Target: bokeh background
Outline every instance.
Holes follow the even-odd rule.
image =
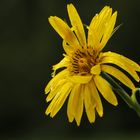
[[[0,140],[53,140],[57,139],[65,140],[65,139],[69,140],[73,139],[78,140],[88,140],[99,139],[115,140],[119,139],[136,140],[140,140],[140,119],[135,112],[126,105],[118,95],[119,104],[117,107],[113,107],[103,100],[104,110],[104,117],[102,118],[97,117],[95,124],[89,124],[85,114],[84,115],[80,127],[76,126],[75,122],[71,124],[68,121],[66,113],[66,104],[56,116],[56,117],[52,119],[44,113],[46,108],[48,105],[45,100],[46,96],[44,93],[44,89],[51,77],[52,68],[51,66],[61,60],[63,51],[61,44],[61,39],[58,35],[48,23],[48,17],[51,15],[56,15],[68,21],[68,18],[66,8],[66,4],[71,3],[75,5],[81,16],[83,23],[88,25],[92,17],[106,5],[110,5],[114,9],[118,11],[117,25],[123,24],[110,40],[106,46],[106,50],[114,51],[129,57],[140,64],[140,1],[138,0],[99,0],[24,0],[1,0],[0,3]]]

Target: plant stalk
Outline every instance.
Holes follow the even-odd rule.
[[[111,79],[113,78],[106,73],[104,72],[103,71],[101,75],[111,84],[111,85],[114,91],[116,91],[122,99],[126,102],[128,106],[136,111],[139,117],[140,117],[140,105],[137,101],[136,97],[135,93],[136,95],[136,91],[133,93],[132,91],[132,96],[129,96],[123,88],[116,82],[114,81],[116,80]]]

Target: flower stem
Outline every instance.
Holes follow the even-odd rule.
[[[111,85],[114,91],[116,91],[119,95],[128,105],[128,106],[136,111],[139,117],[140,117],[140,105],[137,100],[136,97],[136,92],[138,91],[132,92],[132,96],[129,96],[123,88],[116,82],[112,79],[113,78],[106,73],[104,72],[103,71],[101,75],[111,84]]]

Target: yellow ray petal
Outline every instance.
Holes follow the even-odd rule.
[[[91,91],[91,95],[94,100],[95,100],[96,104],[96,109],[100,117],[104,116],[103,115],[103,108],[101,100],[99,96],[99,94],[96,88],[95,84],[93,80],[92,79],[89,83],[89,87]]]
[[[94,100],[91,95],[91,91],[88,85],[84,85],[86,86],[83,85],[83,91],[84,97],[84,101],[86,113],[89,121],[91,123],[95,122],[95,108],[96,104]]]
[[[64,103],[70,92],[72,88],[72,84],[71,83],[67,83],[64,85],[63,86],[61,89],[60,94],[59,92],[59,96],[56,101],[55,98],[55,96],[53,100],[51,101],[53,102],[54,99],[55,100],[55,102],[54,102],[52,107],[51,110],[50,114],[51,112],[50,116],[53,117],[54,117],[59,110],[60,110]]]
[[[132,81],[124,74],[122,74],[124,73],[112,66],[106,65],[102,65],[101,67],[102,71],[103,71],[111,75],[116,78],[121,82],[127,86],[128,87],[132,89],[132,90],[136,88],[135,87]]]
[[[59,92],[60,92],[61,89],[64,84],[65,84],[66,80],[67,79],[63,79],[57,82],[59,83],[56,83],[56,86],[51,90],[46,99],[47,103],[48,102],[51,100],[52,100],[53,97]]]
[[[54,65],[53,66],[53,70],[55,71],[60,68],[67,67],[69,64],[70,60],[68,56],[65,56],[58,64]]]
[[[76,108],[75,117],[76,122],[79,127],[81,120],[81,119],[83,112],[83,93],[81,93],[81,88],[80,86],[78,93],[77,92],[78,96],[78,100]]]
[[[65,40],[64,39],[62,45],[64,50],[68,56],[72,56],[70,55],[74,52],[75,48],[67,44]]]
[[[74,83],[84,84],[89,82],[91,80],[92,76],[92,75],[85,76],[81,76],[77,75],[78,76],[69,76],[68,79]]]
[[[97,35],[96,36],[95,28],[98,21],[98,17],[99,19],[98,15],[95,15],[92,20],[89,26],[88,31],[88,38],[87,43],[88,41],[88,46],[93,48],[96,49],[100,42],[99,43],[99,39]]]
[[[98,37],[98,41],[100,42],[99,36],[98,36],[98,32],[97,32],[101,24],[100,24],[102,21],[102,17],[103,19],[106,13],[109,8],[108,6],[105,6],[101,11],[100,13],[95,15],[91,21],[90,25],[89,26],[89,34],[91,32],[92,35],[93,34],[97,33],[96,34],[97,38]],[[94,32],[91,31],[96,31]],[[93,38],[92,39],[93,41]]]
[[[101,40],[101,39],[104,33],[106,28],[106,24],[107,24],[111,17],[112,12],[112,8],[109,8],[107,5],[105,9],[104,7],[104,11],[103,9],[99,14],[99,20],[98,25],[96,30],[99,40],[100,42]]]
[[[107,26],[105,26],[107,22],[108,22],[110,18],[112,13],[112,9],[107,6],[105,6],[101,11],[98,16],[98,14],[97,14],[94,16],[90,24],[88,34],[88,46],[92,46],[93,48],[98,49],[99,44],[103,34],[104,34],[105,28]]]
[[[103,78],[100,76],[96,75],[94,78],[95,83],[98,89],[105,99],[110,103],[115,106],[118,105],[117,99],[111,88],[110,84]]]
[[[79,90],[80,85],[79,84],[75,84],[77,85],[73,85],[75,86],[73,87],[69,97],[67,108],[67,113],[69,121],[70,122],[72,122],[74,120],[75,114],[76,110],[75,112],[79,98],[79,93],[80,95]]]
[[[68,4],[67,7],[68,13],[72,26],[73,29],[76,34],[76,36],[77,36],[80,43],[84,48],[86,45],[86,38],[82,22],[78,13],[74,6],[72,4]]]
[[[109,6],[104,6],[104,8],[100,11],[99,16],[102,17],[104,16],[104,12],[105,14],[106,12],[109,8]]]
[[[124,61],[122,62],[126,65],[129,65],[131,67],[135,70],[139,72],[140,72],[140,67],[137,63],[130,59],[122,55],[112,52],[108,51],[110,52],[106,52],[102,55],[107,56],[113,57],[121,61]]]
[[[101,62],[102,64],[107,63],[115,64],[116,65],[120,67],[130,74],[138,83],[140,79],[139,78],[139,77],[133,68],[134,67],[131,67],[125,63],[126,62],[121,59],[115,57],[109,56],[107,57],[105,57],[101,58]]]
[[[57,93],[47,108],[45,114],[47,115],[52,112],[53,107],[54,107],[56,102],[58,99],[60,95],[60,92],[57,92]]]
[[[59,18],[55,16],[53,17],[52,15],[50,18],[49,16],[49,21],[52,26],[56,31],[66,42],[75,47],[75,48],[79,46],[79,43],[76,37],[70,28],[64,21]]]
[[[63,71],[59,72],[56,76],[51,79],[45,89],[45,94],[50,93],[48,92],[52,89],[50,88],[54,88],[56,84],[59,80],[64,78],[68,75],[68,71],[66,70],[61,70]]]
[[[115,25],[117,16],[117,12],[114,12],[110,19],[106,25],[106,29],[105,29],[103,37],[101,41],[99,51],[101,51],[104,47],[108,41],[111,36],[112,33]]]

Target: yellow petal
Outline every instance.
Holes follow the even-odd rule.
[[[136,72],[133,68],[133,67],[130,66],[125,63],[125,61],[124,61],[118,57],[118,58],[111,56],[109,56],[101,58],[101,62],[102,64],[109,63],[114,64],[120,67],[130,74],[138,83],[140,79],[139,78],[139,77]]]
[[[122,55],[112,52],[108,51],[110,52],[106,52],[102,55],[107,56],[113,57],[120,60],[124,62],[125,65],[129,65],[131,67],[135,70],[139,72],[140,72],[140,67],[137,63],[130,59]]]
[[[74,120],[76,107],[79,99],[79,86],[80,88],[79,84],[75,84],[77,85],[73,85],[75,86],[73,87],[69,97],[67,108],[67,113],[69,121],[70,122],[72,122]]]
[[[100,42],[101,40],[101,39],[104,33],[106,28],[106,24],[107,24],[111,17],[112,12],[112,8],[110,8],[107,6],[106,5],[104,9],[103,7],[103,10],[99,13],[99,17],[98,24],[96,31],[99,39]]]
[[[89,83],[89,87],[91,91],[91,95],[94,100],[95,100],[96,104],[96,109],[100,117],[104,116],[103,115],[103,108],[101,100],[98,92],[96,88],[95,84],[93,80],[92,79]]]
[[[72,84],[71,83],[67,83],[64,85],[63,86],[61,89],[60,93],[57,93],[60,95],[57,97],[55,96],[53,100],[52,99],[53,105],[50,111],[51,114],[49,115],[52,117],[54,117],[59,110],[60,110],[63,105],[71,90],[72,86]],[[54,103],[53,101],[54,99]]]
[[[76,106],[75,119],[78,126],[80,125],[81,119],[83,112],[83,94],[81,92],[81,88],[79,88],[79,90],[77,94],[78,94],[78,101]]]
[[[96,49],[100,42],[99,43],[99,39],[97,35],[96,36],[95,28],[98,21],[98,15],[95,15],[92,20],[90,24],[88,30],[89,28],[88,33],[88,46],[93,48]]]
[[[104,47],[108,41],[111,36],[112,33],[115,25],[117,16],[117,12],[114,12],[109,21],[108,22],[107,24],[106,22],[106,29],[105,29],[103,37],[100,44],[100,48],[99,51],[101,51]]]
[[[84,84],[87,83],[91,80],[92,76],[93,75],[86,76],[82,76],[76,75],[78,76],[69,76],[68,79],[74,83]]]
[[[91,68],[90,74],[91,73],[95,75],[99,75],[101,71],[101,69],[99,64],[96,65]]]
[[[56,102],[58,99],[60,95],[60,92],[57,92],[57,93],[47,108],[45,114],[47,115],[52,112],[53,107],[54,107]]]
[[[59,18],[55,16],[53,17],[52,15],[49,19],[49,21],[52,26],[61,37],[69,44],[73,46],[78,47],[79,43],[76,37],[70,28],[64,21]]]
[[[84,85],[86,86],[83,85],[83,91],[84,97],[84,101],[86,113],[89,121],[91,123],[95,122],[95,108],[96,104],[94,99],[93,99],[91,95],[91,91],[88,85]]]
[[[65,84],[66,80],[67,79],[63,79],[57,82],[59,83],[56,83],[56,86],[51,90],[46,99],[47,103],[48,102],[51,100],[52,100],[53,97],[59,92],[60,92],[61,89],[64,84]]]
[[[117,99],[111,88],[110,84],[103,78],[100,76],[96,75],[94,78],[95,83],[98,89],[105,99],[110,103],[115,106],[118,105]]]
[[[136,88],[135,87],[132,81],[124,74],[122,74],[124,73],[112,66],[106,65],[102,65],[101,69],[103,69],[101,70],[111,75],[116,78],[121,82],[127,86],[128,87],[132,89],[132,90]]]
[[[100,11],[99,15],[101,19],[100,20],[106,15],[103,15],[107,13],[106,12],[110,9],[112,9],[108,6],[104,6],[104,8]]]
[[[110,19],[112,13],[112,9],[107,6],[105,6],[101,11],[98,16],[98,14],[97,14],[94,16],[90,24],[88,34],[88,46],[90,46],[96,49],[98,49],[99,44],[104,33],[105,32],[106,24]]]
[[[62,43],[63,48],[67,55],[72,56],[70,55],[74,52],[75,48],[67,44],[65,40],[63,40],[63,45]]]
[[[68,56],[65,56],[58,64],[54,65],[53,66],[53,70],[55,71],[60,68],[65,67],[67,67],[69,64],[70,60]]]
[[[68,71],[66,70],[62,70],[64,71],[59,72],[56,76],[52,78],[48,84],[45,89],[45,94],[50,93],[48,92],[52,89],[50,88],[54,88],[56,84],[59,80],[64,78],[68,75]]]
[[[76,34],[77,37],[80,43],[83,47],[86,46],[86,38],[82,22],[78,13],[74,6],[72,4],[68,4],[67,7],[68,13],[72,26],[73,29]]]

